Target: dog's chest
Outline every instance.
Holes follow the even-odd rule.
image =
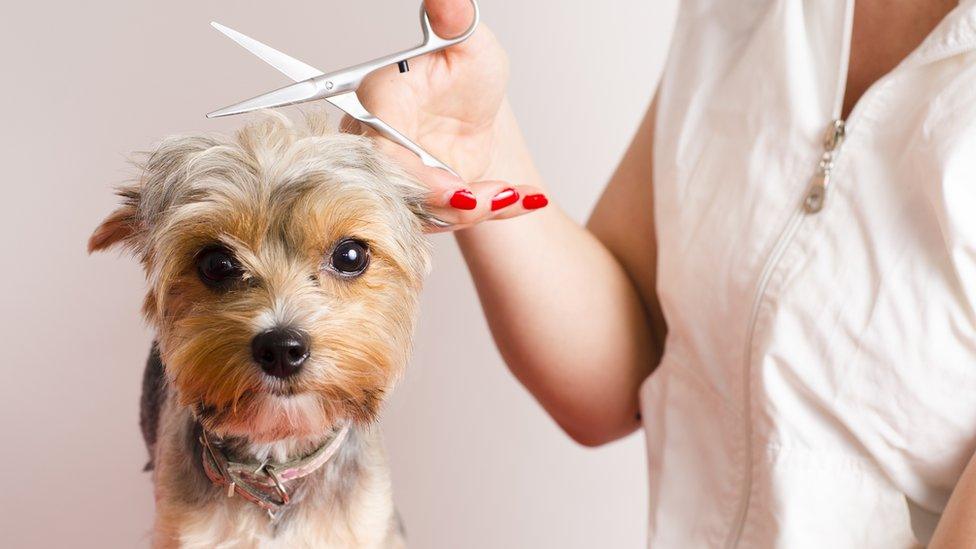
[[[389,473],[378,432],[359,432],[351,435],[338,454],[318,472],[306,478],[287,509],[281,511],[278,521],[272,522],[264,510],[238,496],[227,498],[225,489],[212,485],[203,472],[199,462],[201,449],[192,443],[194,439],[188,412],[184,409],[168,409],[163,415],[162,434],[156,453],[155,475],[157,510],[155,544],[159,547],[214,548],[286,548],[309,547],[336,548],[379,548],[402,547],[396,521]]]
[[[324,509],[297,510],[279,525],[273,526],[266,515],[238,505],[215,504],[195,512],[181,525],[179,533],[180,546],[188,548],[211,548],[215,547],[269,549],[305,547],[338,548],[381,548],[402,547],[397,535],[391,530],[389,518],[381,509],[358,508],[351,511],[345,510],[332,516]]]

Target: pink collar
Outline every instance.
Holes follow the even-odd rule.
[[[266,510],[273,521],[280,509],[289,503],[290,496],[286,486],[287,482],[303,478],[313,473],[332,458],[347,436],[351,426],[348,421],[333,437],[307,456],[279,464],[273,464],[267,461],[263,462],[240,463],[229,460],[220,445],[210,440],[206,430],[202,431],[200,442],[203,448],[202,461],[205,473],[212,483],[217,486],[227,486],[228,498],[238,493],[246,500],[251,502]]]

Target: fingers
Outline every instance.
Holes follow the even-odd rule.
[[[520,185],[508,188],[515,197],[504,195],[494,195],[491,202],[491,219],[506,219],[526,214],[546,207],[549,202],[548,198],[543,189],[528,185]]]
[[[366,135],[372,135],[377,146],[414,177],[428,187],[429,193],[425,207],[428,213],[449,225],[448,227],[430,227],[431,233],[462,229],[487,220],[512,218],[544,208],[549,203],[543,189],[528,185],[515,185],[502,181],[484,181],[468,183],[444,170],[425,166],[416,155],[388,140],[379,138],[367,130]],[[344,120],[343,125],[354,126],[355,120]]]
[[[470,26],[474,17],[474,9],[471,0],[424,0],[424,5],[433,30],[443,38],[452,38],[460,35],[466,31]]]
[[[451,224],[450,230],[462,229],[484,221],[516,217],[541,209],[549,203],[542,189],[527,185],[514,186],[502,181],[482,181],[470,183],[459,191],[434,191],[428,202],[428,210],[435,217]]]

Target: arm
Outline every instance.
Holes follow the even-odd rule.
[[[976,455],[970,461],[963,474],[956,485],[939,522],[929,546],[930,549],[955,549],[976,548],[976,491]]]
[[[468,41],[437,54],[417,59],[409,74],[379,74],[359,90],[367,107],[460,171],[465,181],[456,180],[443,172],[423,167],[415,157],[380,139],[378,143],[432,189],[428,206],[439,218],[455,223],[457,240],[471,272],[495,340],[509,368],[568,434],[584,445],[599,445],[632,432],[638,425],[638,386],[658,361],[664,329],[654,291],[654,242],[651,194],[651,149],[654,115],[648,114],[586,228],[572,221],[554,204],[534,210],[521,201],[493,212],[491,198],[510,185],[523,197],[546,193],[504,94],[507,66],[505,55],[487,28],[481,27]],[[427,0],[426,5],[436,32],[448,37],[466,28],[471,16],[468,0]],[[449,199],[459,190],[470,190],[477,203],[472,209],[456,208]]]
[[[456,234],[473,277],[494,339],[510,369],[566,432],[581,444],[598,445],[623,436],[638,428],[638,387],[658,361],[664,329],[654,291],[655,246],[651,194],[651,145],[653,137],[653,110],[652,106],[584,229],[556,207],[501,223],[482,224]],[[493,178],[525,182],[543,188],[510,112],[505,112],[505,150],[499,154],[501,168],[489,172]]]

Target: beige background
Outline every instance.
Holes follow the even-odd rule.
[[[94,226],[115,204],[109,188],[134,175],[125,157],[169,133],[233,128],[240,120],[207,121],[203,113],[286,83],[285,79],[208,27],[214,18],[328,71],[418,42],[417,1],[381,0],[147,2],[114,0],[106,2],[22,2],[5,6],[0,43],[4,52],[0,141],[4,168],[0,236],[3,266],[0,282],[0,429],[0,547],[134,547],[146,545],[152,517],[151,480],[140,471],[146,456],[136,423],[140,375],[151,337],[137,315],[144,286],[135,261],[113,255],[85,256],[84,243]],[[580,449],[562,434],[505,369],[491,343],[471,285],[451,237],[438,236],[434,271],[426,290],[415,358],[405,380],[386,410],[384,422],[399,503],[414,548],[641,547],[645,541],[646,497],[643,441],[639,435],[597,450]],[[554,197],[577,219],[584,219],[624,148],[650,96],[665,55],[675,1],[483,0],[483,16],[511,53],[511,98]]]

